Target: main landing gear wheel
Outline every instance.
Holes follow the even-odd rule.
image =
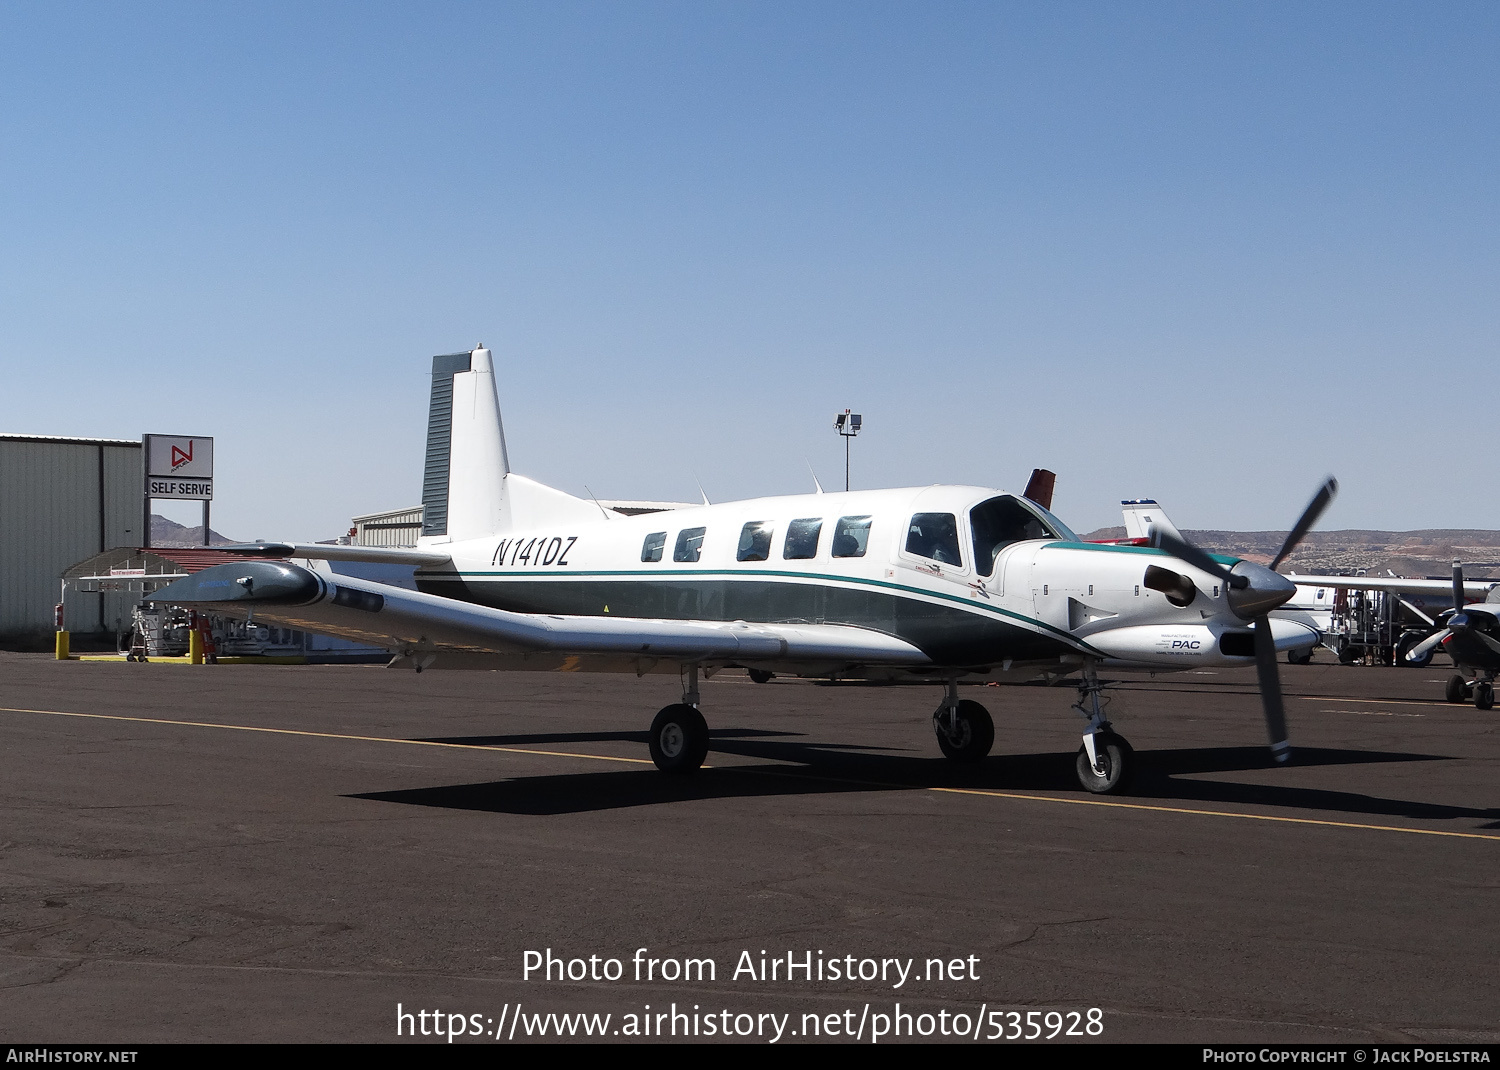
[[[1493,684],[1486,682],[1480,682],[1474,686],[1474,701],[1477,709],[1486,710],[1493,708],[1495,699]]]
[[[751,668],[747,670],[749,678],[754,682],[760,684],[768,683],[774,676],[773,672]]]
[[[933,718],[934,731],[943,754],[951,760],[971,763],[981,761],[990,752],[994,739],[994,729],[990,715],[984,706],[972,700],[963,700],[958,703],[950,732],[947,708],[940,708]]]
[[[1134,762],[1132,749],[1124,738],[1111,732],[1100,732],[1095,734],[1095,746],[1101,769],[1097,769],[1090,764],[1086,747],[1080,746],[1075,762],[1076,772],[1081,785],[1089,792],[1097,794],[1119,793],[1127,789],[1133,770]]]
[[[649,750],[654,763],[662,772],[672,774],[687,774],[696,771],[702,764],[708,751],[709,737],[705,719],[697,709],[687,704],[674,704],[663,709],[656,715],[650,730]]]
[[[1470,697],[1470,689],[1462,675],[1454,674],[1447,681],[1445,693],[1446,700],[1451,703],[1462,704]]]

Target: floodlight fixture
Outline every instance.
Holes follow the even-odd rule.
[[[844,412],[835,416],[834,426],[838,434],[844,438],[846,446],[846,493],[850,488],[850,440],[862,430],[862,415],[853,413],[847,408]]]

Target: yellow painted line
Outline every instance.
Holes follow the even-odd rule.
[[[467,744],[319,732],[226,724],[209,722],[191,722],[167,719],[14,708],[0,708],[0,712],[30,713],[104,720],[192,727],[216,728],[228,730],[354,741],[376,742],[458,749],[466,749],[577,758],[650,765],[655,764],[647,759],[637,759],[494,745]]]
[[[1435,836],[1500,841],[1500,835],[1403,827],[1157,805],[1088,798],[1071,798],[967,788],[927,787],[896,783],[864,781],[774,770],[735,769],[727,771],[855,784],[897,790],[925,790],[943,793],[1190,815],[1235,818],[1303,825],[1405,833]],[[126,722],[209,728],[317,738],[476,750],[575,758],[632,764],[653,765],[651,760],[491,745],[465,744],[236,725],[208,722],[190,722],[167,719],[0,707],[0,712],[27,713]]]
[[[1217,811],[1082,798],[1078,799],[1028,795],[972,789],[935,787],[927,790],[942,792],[1044,801],[1193,815],[1225,817],[1318,826],[1394,832],[1500,841],[1500,835],[1423,829],[1397,826],[1389,826],[1293,817],[1222,811]]]
[[[1324,696],[1291,695],[1287,696],[1307,701],[1313,701],[1359,703],[1370,705],[1398,704],[1432,706],[1455,706],[1461,708],[1467,705],[1472,709],[1472,704],[1466,703],[1460,704],[1431,700],[1410,700]]]

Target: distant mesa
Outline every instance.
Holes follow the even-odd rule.
[[[198,547],[204,545],[202,525],[187,528],[153,512],[150,517],[151,545],[161,547]],[[240,541],[226,537],[210,528],[208,545],[230,544]]]

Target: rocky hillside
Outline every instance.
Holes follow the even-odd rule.
[[[173,547],[204,546],[202,525],[191,527],[185,527],[155,513],[150,516],[152,546]],[[208,545],[228,544],[238,541],[223,536],[210,528]]]

